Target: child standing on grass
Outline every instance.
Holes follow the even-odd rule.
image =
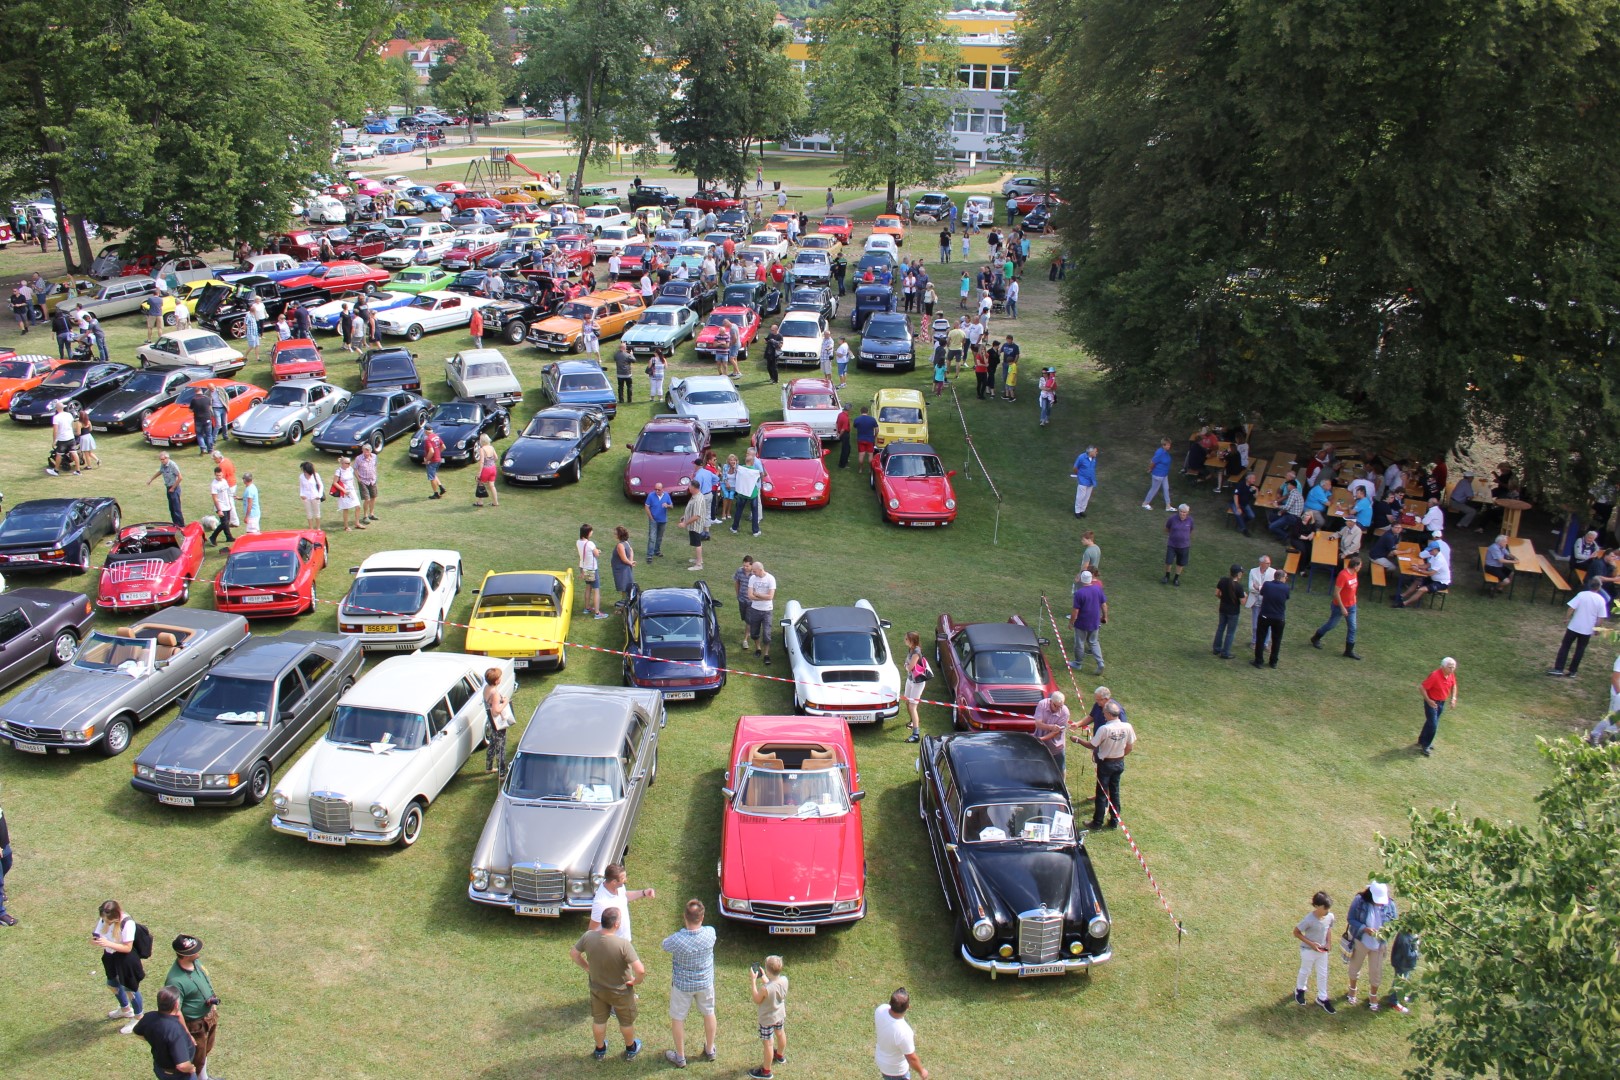
[[[77,448],[81,463],[81,467],[86,469],[98,467],[102,464],[96,452],[96,443],[87,409],[80,413],[78,420],[78,429]]]
[[[1299,941],[1300,961],[1294,998],[1298,1004],[1305,1004],[1308,977],[1314,968],[1318,1003],[1329,1014],[1336,1012],[1327,989],[1331,954],[1331,933],[1335,918],[1331,911],[1331,900],[1327,892],[1317,891],[1312,898],[1312,910],[1294,927],[1293,936]]]
[[[781,956],[773,955],[765,958],[763,965],[753,965],[751,969],[752,998],[758,1009],[758,1031],[762,1044],[762,1064],[750,1070],[748,1076],[757,1080],[771,1080],[773,1064],[786,1064],[785,1005],[789,982],[783,971],[784,963]]]
[[[933,363],[933,391],[935,397],[940,397],[944,390],[947,372],[944,347],[937,347],[934,354]]]
[[[967,310],[967,301],[971,291],[971,284],[969,272],[964,270],[961,279],[959,289],[959,309]],[[967,238],[964,234],[964,259],[967,255],[965,248]]]

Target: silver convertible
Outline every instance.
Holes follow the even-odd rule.
[[[528,722],[473,855],[468,896],[476,902],[509,908],[519,915],[557,917],[565,911],[588,911],[607,864],[622,861],[647,789],[656,777],[658,735],[666,720],[661,694],[657,690],[587,686],[558,686],[551,691]]]
[[[174,607],[135,625],[89,634],[74,660],[32,684],[0,706],[0,739],[22,752],[40,754],[95,748],[108,757],[128,749],[136,724],[158,714],[197,683],[215,661],[237,648],[250,635],[243,616]]]
[[[229,433],[240,442],[255,445],[298,444],[304,435],[343,409],[352,396],[349,391],[320,380],[289,380],[272,385],[267,396],[256,403],[242,416],[230,424]]]

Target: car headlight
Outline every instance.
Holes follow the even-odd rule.
[[[900,501],[895,498],[889,499],[887,504],[889,509],[896,510],[900,508]]]
[[[455,445],[457,449],[466,449],[471,445],[472,441],[471,436],[457,441],[454,445]]]
[[[272,793],[271,801],[273,808],[279,813],[285,813],[289,806],[289,800],[285,793],[279,789]]]
[[[995,925],[987,918],[981,918],[972,926],[972,934],[977,941],[984,942],[988,941],[995,935]]]
[[[155,770],[150,766],[146,765],[136,764],[134,771],[137,777],[149,780],[155,778]]]
[[[589,888],[588,882],[582,878],[570,878],[568,884],[568,890],[571,896],[582,896],[587,895]]]
[[[379,823],[386,822],[389,816],[389,812],[387,807],[379,803],[373,803],[370,808],[370,812],[374,819]]]
[[[93,726],[87,726],[81,729],[67,729],[62,732],[64,741],[69,742],[83,742],[87,740],[93,730]]]
[[[483,868],[472,868],[470,875],[471,882],[474,888],[480,891],[486,891],[490,883],[490,874],[488,870]]]
[[[949,510],[954,510],[956,507],[956,501],[953,499],[948,499],[945,503],[945,508]]]
[[[813,485],[813,489],[817,494],[825,491],[826,484],[818,481]]]
[[[202,778],[202,786],[206,788],[217,788],[221,789],[236,786],[240,779],[239,774],[233,773],[229,774],[205,774]]]
[[[183,433],[190,432],[193,426],[192,422],[188,421],[182,423],[180,430]]]
[[[855,911],[859,909],[862,902],[858,899],[835,901],[832,909],[834,913],[845,913]]]
[[[548,463],[548,467],[553,470],[557,469],[561,466],[561,462],[557,460],[553,460]]]
[[[762,486],[764,491],[769,492],[774,490],[774,486],[772,482],[766,481]]]
[[[1110,922],[1105,916],[1098,914],[1087,923],[1087,932],[1090,937],[1100,939],[1107,936],[1111,928]]]
[[[638,487],[641,483],[641,478],[638,476],[631,476],[629,479],[629,483]]]
[[[745,900],[732,898],[724,898],[724,906],[726,910],[731,911],[745,913],[751,913],[751,906],[749,902]]]
[[[514,459],[508,455],[503,461],[503,466],[509,468],[514,466]]]

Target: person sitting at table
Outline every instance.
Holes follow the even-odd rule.
[[[1184,462],[1183,470],[1185,475],[1197,481],[1203,480],[1207,474],[1206,459],[1213,449],[1218,446],[1218,440],[1208,426],[1203,426],[1199,432],[1190,438]]]
[[[1294,470],[1288,470],[1278,493],[1279,504],[1277,513],[1267,527],[1279,542],[1287,543],[1305,510],[1303,496]]]
[[[1443,533],[1445,526],[1445,518],[1438,497],[1429,497],[1428,502],[1428,508],[1421,519],[1423,527],[1431,538],[1437,537]]]
[[[1326,470],[1325,476],[1331,481],[1332,474],[1337,471],[1333,455],[1333,447],[1332,443],[1326,443],[1305,465],[1305,481],[1309,484],[1316,483],[1322,470]]]
[[[1474,496],[1473,483],[1474,473],[1465,470],[1449,496],[1449,509],[1457,518],[1455,523],[1458,528],[1468,528],[1473,522],[1479,511],[1472,505],[1470,501]]]
[[[1369,560],[1379,565],[1396,576],[1396,589],[1400,590],[1400,569],[1396,554],[1396,548],[1402,540],[1403,527],[1399,522],[1395,522],[1384,532],[1376,537],[1367,554]]]
[[[1258,479],[1254,473],[1249,473],[1234,484],[1232,504],[1236,522],[1242,535],[1249,536],[1249,526],[1255,517],[1255,502],[1258,492]]]
[[[1499,579],[1497,584],[1491,587],[1487,595],[1493,597],[1499,595],[1503,588],[1511,584],[1515,560],[1509,546],[1509,537],[1505,534],[1499,534],[1487,549],[1485,556],[1485,572]]]
[[[1430,540],[1421,557],[1427,565],[1428,576],[1418,578],[1405,594],[1395,597],[1393,607],[1405,608],[1424,591],[1437,592],[1448,590],[1451,581],[1450,547],[1439,537]]]
[[[1351,490],[1354,497],[1353,505],[1349,515],[1363,530],[1373,527],[1373,503],[1366,485],[1358,490],[1353,484]],[[1365,480],[1358,483],[1366,484]]]
[[[1360,551],[1364,536],[1363,531],[1353,516],[1347,519],[1338,534],[1339,552],[1339,563],[1341,568],[1346,565],[1349,559]]]
[[[1594,572],[1602,590],[1612,604],[1617,596],[1620,596],[1620,549],[1610,549],[1603,554],[1599,562],[1599,566]],[[1592,580],[1590,574],[1588,580]]]
[[[1598,534],[1596,530],[1591,530],[1575,541],[1570,558],[1570,567],[1572,576],[1576,576],[1578,582],[1587,575],[1602,567],[1601,557],[1603,553],[1598,541]]]
[[[1383,473],[1383,495],[1387,498],[1393,493],[1402,491],[1404,487],[1404,467],[1405,463],[1403,459],[1395,459],[1390,462]]]
[[[1365,497],[1370,502],[1376,499],[1377,495],[1379,476],[1376,470],[1369,467],[1364,475],[1358,476],[1351,480],[1347,486],[1352,497],[1359,499]]]
[[[1322,523],[1322,518],[1315,511],[1307,510],[1295,525],[1289,538],[1289,545],[1300,554],[1300,565],[1310,566],[1312,544]]]
[[[1223,464],[1224,476],[1217,473],[1215,492],[1223,491],[1223,480],[1234,489],[1240,485],[1248,471],[1249,465],[1249,448],[1240,431],[1237,439],[1233,440],[1231,447],[1224,455]]]
[[[1314,511],[1321,519],[1325,519],[1327,515],[1332,496],[1332,480],[1323,476],[1309,491],[1304,497],[1304,508],[1308,511]]]
[[[1374,501],[1372,505],[1372,512],[1371,529],[1375,531],[1381,530],[1401,520],[1403,509],[1403,505],[1398,495],[1389,498],[1385,498]]]

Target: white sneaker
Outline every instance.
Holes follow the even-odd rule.
[[[1151,504],[1147,503],[1142,504],[1142,508],[1150,510],[1152,509]]]
[[[123,1019],[133,1018],[135,1015],[131,1006],[122,1006],[111,1011],[107,1014],[107,1018],[112,1019],[125,1018]]]
[[[127,1035],[133,1034],[138,1018],[120,1028],[120,1034]]]

